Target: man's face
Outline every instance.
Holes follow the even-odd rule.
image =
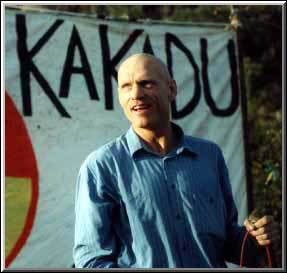
[[[176,97],[176,86],[174,81],[170,79],[162,64],[155,59],[144,56],[137,56],[127,59],[120,68],[118,75],[118,83],[119,101],[127,117],[134,128],[145,128],[152,129],[159,128],[166,125],[169,120],[170,102]]]

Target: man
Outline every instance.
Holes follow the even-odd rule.
[[[245,266],[256,266],[257,261],[256,257],[262,252],[258,245],[267,245],[278,239],[278,229],[272,217],[263,217],[252,226],[247,220],[245,224],[246,228],[237,226],[237,212],[233,199],[227,171],[222,153],[218,146],[211,142],[184,135],[180,127],[170,121],[170,103],[175,99],[177,91],[176,83],[170,76],[166,67],[159,59],[147,54],[137,54],[128,58],[120,67],[118,73],[118,91],[120,104],[132,126],[128,132],[90,154],[81,167],[77,183],[76,196],[76,205],[74,258],[76,267],[134,267],[138,268],[175,267],[197,268],[206,267],[226,267],[225,261],[239,263],[241,245],[247,228],[255,240],[249,239],[244,260]]]

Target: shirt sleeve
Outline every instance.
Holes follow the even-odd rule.
[[[109,193],[107,184],[109,179],[106,173],[98,162],[93,162],[92,169],[86,161],[81,167],[79,173],[76,186],[75,209],[75,232],[73,254],[76,269],[77,268],[112,268],[117,267],[117,239],[113,229],[112,216],[116,203]]]
[[[227,214],[226,218],[226,230],[225,253],[225,257],[226,261],[237,264],[240,264],[241,249],[245,233],[246,233],[246,227],[238,225],[238,212],[233,198],[231,186],[229,178],[228,171],[224,158],[220,149],[218,147],[218,166],[221,186],[224,198],[226,209]],[[260,262],[262,258],[262,247],[260,247],[252,237],[248,237],[245,244],[243,260],[246,267],[256,267]]]

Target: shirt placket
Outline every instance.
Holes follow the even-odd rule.
[[[166,158],[164,161],[164,171],[166,176],[166,180],[170,197],[171,203],[173,208],[172,213],[173,211],[172,218],[173,224],[175,228],[175,239],[177,243],[178,254],[182,267],[190,267],[198,264],[198,248],[196,247],[196,243],[192,233],[191,228],[188,223],[183,206],[183,201],[179,192],[180,187],[182,181],[178,181],[176,174],[178,170],[179,165],[181,165],[180,155],[177,155]]]
[[[170,215],[170,220],[173,227],[173,236],[176,246],[178,259],[181,267],[184,267],[184,262],[186,254],[188,251],[188,247],[185,234],[187,233],[187,229],[186,222],[184,218],[184,213],[180,204],[181,200],[178,191],[178,182],[175,175],[176,171],[176,159],[174,156],[171,156],[163,158],[163,167],[165,178],[166,183],[168,190],[169,197],[170,203],[172,209]]]

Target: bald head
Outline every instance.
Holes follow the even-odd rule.
[[[141,54],[132,55],[121,64],[118,71],[118,89],[119,101],[127,117],[131,122],[134,128],[166,128],[169,126],[170,112],[170,103],[175,99],[176,93],[176,82],[171,77],[165,64],[159,59],[153,56],[153,55],[141,53]]]
[[[157,70],[165,80],[170,81],[171,77],[169,72],[165,64],[158,58],[150,54],[144,53],[139,53],[129,56],[120,66],[118,72],[118,78],[119,78],[121,74],[128,72],[126,71],[131,71],[135,69],[140,65],[143,65]]]

